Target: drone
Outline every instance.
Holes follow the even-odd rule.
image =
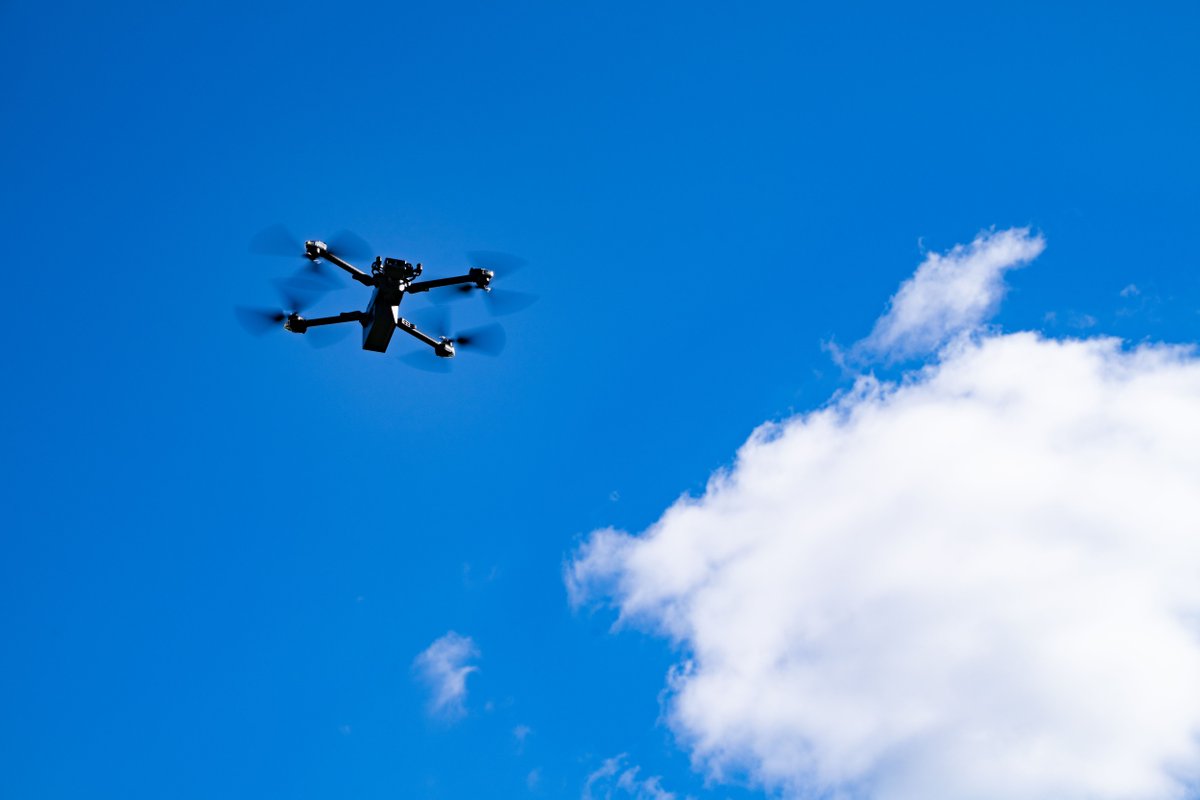
[[[260,233],[251,246],[252,252],[274,255],[301,255],[309,261],[310,278],[325,275],[320,263],[327,262],[347,273],[352,280],[372,290],[365,310],[348,311],[330,316],[307,318],[299,314],[309,304],[303,294],[312,294],[317,288],[302,279],[280,284],[279,289],[288,308],[283,310],[237,308],[237,315],[250,332],[264,332],[281,322],[284,330],[294,334],[304,334],[314,328],[357,322],[362,328],[362,349],[380,353],[387,352],[395,330],[400,330],[428,346],[439,359],[455,358],[457,346],[474,347],[484,354],[495,355],[504,345],[503,329],[494,324],[474,331],[451,335],[445,330],[448,326],[444,313],[434,325],[441,329],[432,334],[422,331],[414,322],[399,315],[399,306],[406,297],[452,286],[459,297],[478,290],[493,301],[492,288],[495,270],[473,265],[464,275],[418,281],[423,271],[423,265],[396,258],[376,256],[367,273],[348,262],[353,252],[368,253],[370,247],[355,235],[344,232],[328,244],[320,240],[304,240],[302,253],[293,238],[278,226]],[[517,310],[532,301],[533,297],[522,293],[507,292],[488,305],[494,314]],[[501,253],[471,254],[475,259],[505,262],[514,269],[524,262]]]

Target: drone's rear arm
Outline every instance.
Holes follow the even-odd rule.
[[[401,330],[407,333],[415,338],[436,349],[442,344],[442,340],[434,338],[421,331],[410,321],[402,317],[398,317],[396,321],[396,326]]]

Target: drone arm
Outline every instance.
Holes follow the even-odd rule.
[[[366,286],[372,286],[373,282],[371,276],[359,270],[336,255],[326,250],[321,252],[321,257],[341,268],[349,273],[354,280]]]
[[[437,348],[441,345],[441,340],[433,338],[419,330],[413,323],[402,317],[398,317],[396,324],[397,327],[415,338],[432,347]]]
[[[323,317],[303,320],[306,328],[350,322],[361,322],[365,316],[362,311],[350,311],[334,316]]]
[[[466,275],[415,282],[410,284],[406,290],[410,294],[423,292],[440,287],[463,284],[473,284],[482,289],[487,288],[490,284],[493,275],[491,271],[476,268],[472,268]]]

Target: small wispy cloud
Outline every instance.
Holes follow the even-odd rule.
[[[435,641],[414,659],[413,669],[430,691],[428,709],[431,716],[453,721],[466,715],[467,676],[479,668],[470,662],[481,655],[472,638],[450,631]]]
[[[517,750],[518,754],[523,754],[526,741],[533,732],[530,726],[523,724],[519,724],[513,728],[512,733],[517,745]]]
[[[904,282],[891,300],[887,311],[877,322],[870,335],[855,346],[854,355],[861,358],[896,361],[931,353],[959,334],[977,329],[994,313],[1004,294],[1003,276],[1008,270],[1027,264],[1045,249],[1045,240],[1027,228],[982,232],[969,244],[956,246],[944,254],[929,253],[911,278]]]
[[[636,800],[676,800],[677,794],[663,789],[660,776],[640,777],[640,766],[626,766],[627,754],[621,754],[603,761],[601,766],[588,776],[582,794],[582,800],[613,800],[627,797]]]

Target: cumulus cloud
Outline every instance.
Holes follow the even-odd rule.
[[[662,788],[660,776],[641,778],[639,774],[642,770],[637,766],[627,766],[625,753],[605,760],[602,765],[588,776],[582,795],[583,800],[614,800],[618,798],[632,798],[632,800],[676,800],[677,795]]]
[[[897,360],[929,354],[959,334],[976,329],[994,314],[1004,294],[1003,276],[1006,272],[1029,262],[1044,250],[1045,241],[1026,227],[982,232],[969,245],[958,245],[945,254],[930,253],[911,278],[903,283],[891,300],[887,312],[877,322],[870,336],[856,346],[856,355]]]
[[[479,650],[472,639],[451,631],[436,640],[425,650],[416,657],[413,663],[414,671],[430,690],[428,709],[431,715],[449,720],[459,719],[466,714],[465,703],[467,692],[466,678],[479,667],[468,663],[480,655]]]
[[[928,365],[891,384],[865,377],[822,409],[759,428],[699,497],[682,497],[641,535],[602,529],[588,537],[565,569],[573,603],[610,602],[619,612],[619,625],[639,625],[673,639],[683,656],[668,678],[665,719],[701,769],[717,780],[744,778],[790,797],[870,797],[885,800],[1000,799],[1051,800],[1183,797],[1200,775],[1200,362],[1193,349],[1154,344],[1131,348],[1112,338],[1054,340],[1032,332],[957,337]],[[985,259],[994,271],[1043,246],[1023,232],[1003,247],[1009,256]],[[974,258],[1001,234],[988,234],[945,258],[960,262]],[[905,310],[906,324],[877,327],[882,340],[925,327]],[[944,306],[934,306],[931,330],[946,331]],[[903,288],[889,314],[910,301]]]

